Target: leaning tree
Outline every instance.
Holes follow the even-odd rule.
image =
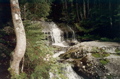
[[[12,76],[15,75],[19,75],[20,71],[20,63],[22,59],[24,56],[26,48],[26,37],[24,27],[22,22],[20,9],[19,5],[19,1],[17,0],[10,0],[10,4],[11,8],[12,19],[13,23],[16,36],[16,46],[13,52],[12,53],[12,57],[10,63],[11,61],[10,66],[10,70],[9,68],[10,73]]]

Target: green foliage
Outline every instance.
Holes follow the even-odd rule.
[[[116,49],[115,51],[116,53],[120,53],[120,49]]]
[[[120,42],[120,38],[118,37],[117,37],[113,39],[113,41],[118,42]]]
[[[20,5],[21,4],[24,4],[28,1],[26,0],[19,0]]]
[[[25,57],[25,62],[24,62],[25,64],[24,69],[24,73],[21,73],[18,79],[49,79],[49,72],[54,73],[56,73],[56,75],[55,79],[60,78],[65,79],[64,74],[62,74],[62,70],[61,69],[64,65],[65,64],[61,64],[57,62],[55,58],[52,58],[53,52],[54,49],[51,47],[47,45],[46,44],[44,38],[43,40],[44,36],[43,33],[40,31],[42,30],[41,27],[42,27],[40,23],[41,22],[31,21],[24,21],[25,29],[26,29],[27,43],[27,48],[26,53],[24,59]]]
[[[110,62],[109,61],[108,59],[102,59],[101,61],[100,59],[100,63],[103,65],[105,65]]]
[[[100,58],[107,57],[111,54],[105,53],[104,54],[105,50],[104,50],[96,47],[91,50],[93,51],[92,56],[93,56],[97,58]]]
[[[20,73],[20,75],[15,75],[10,78],[12,79],[28,79],[26,73]]]
[[[115,51],[118,56],[120,56],[120,49],[117,48]]]
[[[99,40],[101,41],[113,41],[111,39],[104,37]]]
[[[92,31],[96,28],[90,27],[93,25],[89,26],[91,25],[85,22],[87,21],[82,21],[81,23],[81,27],[77,22],[75,25],[75,26],[79,31],[87,33]]]
[[[49,15],[50,9],[50,5],[48,3],[44,2],[45,3],[33,3],[35,4],[31,3],[28,5],[29,14],[28,17],[27,15],[28,19],[34,18],[32,19],[39,19],[43,17],[45,18],[45,17]]]
[[[94,53],[91,55],[97,58],[101,57],[102,56],[98,53]]]
[[[75,24],[74,26],[78,31],[83,33],[86,34],[91,34],[95,36],[105,37],[108,38],[108,39],[105,39],[105,41],[111,41],[109,38],[114,39],[112,38],[120,37],[120,26],[119,28],[120,22],[120,8],[119,4],[120,2],[116,0],[114,2],[111,0],[104,1],[94,0],[87,0],[81,1],[83,0],[19,0],[22,5],[21,9],[22,13],[22,16],[26,17],[27,19],[36,20],[41,20],[41,18],[50,19],[51,19],[58,22],[63,22],[69,24]],[[24,9],[24,6],[26,6],[26,9]],[[104,41],[104,39],[100,39],[102,40]],[[116,5],[112,4],[115,3]],[[118,40],[115,41],[119,41],[119,38]],[[84,1],[85,1],[85,3],[84,5]],[[25,19],[24,17],[23,19]],[[104,8],[105,7],[107,8]],[[87,9],[84,9],[85,8]]]
[[[5,26],[4,24],[4,28],[0,29],[0,67],[2,65],[7,66],[9,64],[10,56],[11,51],[13,51],[15,42],[15,40],[12,40],[15,38],[13,32],[13,28],[9,27],[11,26]]]
[[[51,67],[50,72],[54,74],[55,76],[51,78],[54,79],[61,79],[59,78],[63,79],[67,79],[65,75],[65,70],[64,69],[66,65],[67,67],[67,64],[65,64],[54,61],[54,64],[51,64]],[[68,71],[68,73],[69,73],[69,72]]]
[[[89,34],[84,34],[83,36],[79,36],[78,39],[85,40],[98,40],[99,38],[99,36],[97,36]]]
[[[44,0],[34,0],[28,1],[23,0],[21,1],[20,2],[21,12],[23,15],[22,16],[25,20],[25,18],[31,20],[40,20],[40,18],[46,18],[49,14],[51,8],[50,3],[48,3]]]
[[[100,52],[104,52],[97,47],[93,47],[95,48],[92,48],[92,51],[96,53]]]
[[[28,78],[33,79],[48,79],[49,77],[50,61],[50,56],[49,59],[48,57],[49,61],[46,60],[47,55],[51,56],[52,54],[52,49],[46,45],[43,39],[43,33],[41,33],[41,24],[38,22],[34,22],[32,23],[31,21],[28,21],[24,22],[24,23],[26,31],[27,41],[27,48],[25,56],[25,66],[24,71],[27,75]]]
[[[110,74],[110,75],[105,76],[108,78],[106,79],[112,79],[116,76],[114,76]]]
[[[92,57],[93,56],[97,58],[103,57],[107,57],[111,54],[104,54],[96,53],[92,53]]]

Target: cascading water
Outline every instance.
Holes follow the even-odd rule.
[[[68,47],[68,45],[64,45],[67,43],[63,40],[61,39],[63,39],[62,35],[63,37],[62,33],[63,33],[61,29],[59,29],[57,25],[53,22],[52,22],[47,25],[50,27],[45,27],[47,28],[43,29],[43,32],[46,32],[48,35],[48,31],[51,37],[52,43],[52,45],[64,47]],[[66,63],[62,64],[64,65],[63,72],[64,72],[63,75],[64,75],[68,78],[66,79],[84,79],[78,75],[72,68],[70,64]],[[59,55],[65,53],[65,50],[63,50],[59,51],[59,52],[54,54],[53,57],[54,58],[58,57]],[[58,74],[50,72],[49,71],[50,77],[50,79],[56,79],[54,77]],[[75,41],[75,35],[74,31],[70,28],[73,33],[73,38]],[[59,76],[56,77],[59,79],[60,79],[62,78],[58,78]],[[61,67],[62,69],[62,66]]]
[[[68,78],[69,79],[84,79],[84,78],[79,76],[72,68],[70,64],[69,63],[66,67],[66,74]]]
[[[117,60],[118,60],[120,59],[116,59],[116,56],[112,56],[113,57],[115,58],[112,58],[111,57],[111,55],[105,58],[108,58],[110,63],[107,63],[105,66],[101,65],[101,64],[100,62],[100,66],[97,60],[96,62],[97,59],[94,58],[95,61],[91,60],[90,61],[87,65],[88,65],[88,67],[86,66],[81,66],[85,68],[81,68],[84,70],[80,73],[85,72],[87,73],[85,73],[86,75],[87,76],[82,75],[86,78],[85,79],[89,79],[89,78],[87,78],[88,74],[91,79],[92,78],[93,79],[93,78],[96,79],[94,78],[98,79],[96,78],[103,79],[109,79],[107,78],[114,79],[120,79],[119,74],[119,66],[120,66]],[[61,48],[62,48],[66,49],[65,48],[70,46],[67,46],[63,43],[65,43],[63,39],[62,41],[63,36],[62,38],[62,32],[63,34],[62,30],[59,29],[56,24],[52,22],[53,23],[48,23],[48,27],[47,27],[43,30],[44,34],[46,34],[49,39],[51,39],[52,43],[52,45],[55,45],[60,47],[57,47],[61,49],[51,57],[56,58],[58,57],[59,59],[59,55],[60,55],[66,52],[66,50],[62,50]],[[54,70],[53,72],[49,71],[50,79],[83,79],[85,78],[80,76],[72,69],[72,65],[70,64],[65,60],[61,61],[63,59],[59,60],[60,59],[56,60],[61,62],[54,62],[56,63],[60,63],[60,65],[58,64],[60,68],[57,69],[64,71],[61,73],[62,72],[58,73],[54,73],[54,71],[58,70],[54,68],[53,70]],[[78,45],[79,47],[76,48],[82,47],[81,46],[85,48],[81,50],[85,50],[85,51],[89,49],[89,50],[91,49],[89,47],[98,46],[101,46],[105,48],[107,47],[103,45],[107,45],[104,43],[103,44],[99,42],[100,43],[92,42],[93,43],[89,42],[91,43],[87,42],[83,42],[85,43],[81,43],[80,46]],[[75,35],[74,29],[73,31],[72,28],[69,27],[69,29],[68,27],[69,31],[66,30],[66,34],[67,33],[70,31],[71,31],[73,35],[71,35],[72,37],[72,41],[69,41],[72,42],[75,40],[76,40]],[[62,77],[58,74],[62,74],[67,78],[60,78]],[[93,58],[89,56],[88,58],[92,59]],[[110,52],[109,47],[107,51]],[[66,36],[68,37],[68,33]],[[93,46],[90,46],[89,45],[91,45],[92,44]],[[92,77],[91,78],[90,76],[94,76]],[[104,70],[104,71],[101,70],[105,69]],[[88,69],[89,71],[86,70]],[[89,44],[87,45],[85,44]],[[119,49],[118,47],[117,49]],[[111,50],[111,47],[110,48]],[[115,49],[114,50],[115,52]],[[63,65],[65,66],[62,66]]]
[[[62,39],[61,35],[62,31],[57,27],[57,25],[53,23],[52,25],[51,23],[51,28],[52,26],[51,31],[51,36],[53,40],[53,44],[58,44],[62,42]]]
[[[66,44],[64,40],[63,39],[62,34],[63,34],[62,30],[59,29],[57,25],[53,22],[44,22],[43,25],[44,26],[42,31],[45,35],[46,37],[44,38],[48,39],[48,41],[52,43],[52,45],[62,46],[66,47],[68,46],[63,44]]]
[[[77,39],[76,38],[74,30],[69,26],[66,26],[72,31],[73,35],[72,33],[72,39],[73,41]]]
[[[60,66],[62,71],[64,72],[60,74],[64,75],[66,78],[64,79],[84,79],[84,78],[78,75],[73,69],[71,65],[72,64],[70,64],[66,62],[67,63],[64,63]],[[55,79],[58,78],[56,79],[61,79],[63,78],[59,78],[58,74],[54,73],[50,73],[52,72],[48,73],[50,74],[50,79]],[[60,51],[52,56],[54,57],[52,58],[55,58],[59,56],[61,54],[65,53],[65,51]],[[64,65],[64,66],[63,67],[63,65]],[[57,78],[55,78],[55,77],[56,77]]]
[[[68,29],[72,32],[72,38],[71,42],[74,43],[78,43],[77,39],[76,38],[74,30],[69,26],[67,24]]]
[[[48,28],[46,27],[43,31],[47,33],[48,35],[49,32],[51,37],[52,43],[52,45],[64,47],[68,47],[68,45],[64,45],[67,43],[63,40],[61,39],[63,39],[62,35],[63,37],[62,33],[63,33],[61,29],[59,29],[57,25],[53,22],[52,22],[48,24],[49,27]],[[84,79],[78,75],[77,74],[72,68],[71,65],[66,62],[67,63],[62,64],[65,65],[63,69],[64,69],[63,72],[64,72],[63,75],[64,75],[68,78],[65,79]],[[59,55],[65,53],[65,50],[63,50],[59,51],[59,52],[54,54],[53,57],[54,58],[58,57]],[[50,76],[50,79],[53,79],[55,75],[54,74],[56,73],[49,72]],[[75,39],[75,34],[73,30],[71,28],[71,30],[73,33],[73,39]],[[46,36],[48,37],[50,35]],[[61,79],[60,77],[59,79]]]
[[[52,45],[63,46],[63,47],[67,47],[68,46],[63,44],[66,44],[64,40],[62,39],[65,38],[61,36],[63,36],[62,33],[63,33],[61,29],[59,29],[57,25],[53,22],[49,25],[49,27],[51,32],[50,33],[52,41]]]

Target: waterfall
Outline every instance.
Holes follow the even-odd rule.
[[[62,38],[61,35],[62,31],[58,28],[56,24],[52,24],[51,33],[52,31],[51,36],[53,40],[53,43],[57,44],[62,42]]]
[[[50,35],[51,37],[52,43],[52,45],[63,47],[68,47],[67,43],[63,40],[62,39],[64,38],[62,34],[63,34],[63,32],[60,28],[59,30],[58,26],[53,22],[49,23],[48,22],[48,27],[44,27],[43,32],[46,32],[46,34],[49,34],[47,37]],[[62,69],[63,73],[60,73],[63,75],[68,78],[65,79],[84,79],[78,75],[73,69],[71,65],[72,64],[70,64],[66,62],[67,63],[60,63],[64,65],[64,67],[62,66],[59,67]],[[49,72],[50,78],[51,79],[57,79],[55,78],[59,79],[63,79],[61,78],[60,78],[58,74],[53,72]],[[60,50],[62,51],[59,51],[53,55],[53,59],[54,58],[60,57],[58,56],[62,54],[65,53],[65,50]],[[73,34],[72,37],[73,40],[76,40],[75,36],[75,32],[69,27]]]
[[[73,33],[72,36],[72,40],[75,41],[76,39],[75,33],[73,29],[69,26],[67,26],[72,32]]]
[[[58,27],[54,22],[50,22],[47,29],[49,28],[50,33],[52,42],[52,46],[53,45],[59,46],[66,47],[68,46],[66,42],[64,41],[63,32],[62,30],[58,28]]]
[[[52,44],[52,45],[56,45],[53,47],[57,48],[57,53],[56,53],[52,56],[49,57],[55,58],[58,60],[56,61],[55,59],[54,63],[56,64],[52,64],[55,66],[51,66],[51,68],[49,72],[50,78],[51,79],[84,79],[89,79],[87,78],[88,75],[90,77],[91,75],[91,78],[96,78],[100,77],[100,79],[105,79],[109,78],[120,79],[118,75],[119,75],[118,69],[119,65],[119,63],[115,63],[120,59],[113,59],[117,57],[115,56],[111,56],[111,55],[107,57],[103,57],[109,59],[109,63],[106,64],[108,65],[103,66],[103,65],[101,66],[98,61],[95,60],[97,59],[92,59],[92,57],[90,57],[90,60],[88,55],[88,57],[89,61],[91,62],[85,65],[91,65],[90,69],[89,66],[88,67],[83,66],[81,67],[85,67],[83,71],[81,72],[79,74],[82,73],[82,74],[80,75],[83,75],[84,77],[80,76],[74,71],[71,64],[69,63],[64,59],[60,59],[59,57],[60,55],[65,53],[67,51],[67,47],[71,47],[68,45],[74,46],[72,49],[76,48],[74,45],[78,43],[74,43],[78,40],[75,37],[75,33],[73,29],[71,27],[67,26],[69,28],[65,29],[66,35],[66,37],[70,37],[68,36],[69,32],[73,34],[71,36],[72,40],[73,41],[69,40],[66,41],[70,44],[69,45],[64,44],[67,43],[62,39],[64,38],[63,35],[63,31],[53,22],[46,22],[47,26],[46,25],[42,31],[46,36],[45,37],[47,40],[48,41],[49,39]],[[80,43],[78,46],[78,48],[82,46],[84,49],[84,47],[86,48],[82,51],[86,51],[86,50],[90,52],[91,47],[93,48],[95,45],[95,47],[106,48],[107,47],[108,49],[107,50],[105,49],[105,50],[111,54],[110,52],[111,46],[113,46],[112,49],[113,50],[112,53],[114,52],[114,54],[116,49],[120,50],[118,49],[120,48],[116,48],[116,46],[117,45],[112,45],[111,41],[110,43],[105,43],[103,41],[103,45],[101,42],[96,43],[92,42],[83,42],[85,43]],[[103,69],[104,67],[104,71],[102,71]],[[61,76],[65,76],[64,78]],[[82,72],[86,72],[84,73],[83,74]],[[84,74],[87,75],[87,76],[86,75],[85,77]],[[108,44],[108,47],[106,45]],[[110,45],[110,49],[109,47]],[[113,47],[115,46],[115,48]],[[119,47],[119,44],[118,45]],[[59,47],[56,47],[57,46]],[[86,47],[87,46],[89,47]],[[114,58],[111,58],[112,57]],[[88,72],[89,71],[91,72]],[[114,75],[116,76],[113,76]]]
[[[80,76],[73,70],[72,65],[66,62],[64,63],[63,64],[59,66],[63,73],[60,74],[65,76],[63,77],[67,77],[63,79],[84,79],[84,78]],[[50,79],[62,79],[64,78],[60,78],[59,74],[50,72],[49,71]],[[58,57],[59,55],[65,53],[65,51],[59,51],[59,52],[54,54],[53,57],[54,58]],[[64,66],[63,67],[63,65],[64,65]]]
[[[47,34],[47,37],[46,37],[50,42],[51,40],[52,45],[61,46],[68,47],[68,45],[64,40],[64,34],[63,36],[64,32],[53,22],[44,22],[43,25],[44,26],[42,32],[45,34]],[[78,41],[76,39],[75,33],[73,29],[69,26],[67,26],[66,33],[67,38],[68,38],[68,34],[69,34],[67,30],[68,30],[73,33],[72,34],[71,37],[72,35],[71,39],[72,37],[72,42],[77,43]]]
[[[66,74],[68,78],[69,79],[84,79],[84,78],[78,75],[72,68],[70,64],[69,63],[66,67]]]

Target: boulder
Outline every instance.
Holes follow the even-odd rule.
[[[115,42],[104,42],[95,41],[91,41],[87,42],[82,42],[76,45],[72,46],[67,49],[66,53],[65,53],[61,55],[60,54],[61,59],[65,59],[65,60],[74,64],[74,68],[77,73],[82,76],[83,76],[84,73],[84,77],[85,76],[89,78],[96,79],[120,79],[120,61],[119,63],[120,57],[120,44]]]

